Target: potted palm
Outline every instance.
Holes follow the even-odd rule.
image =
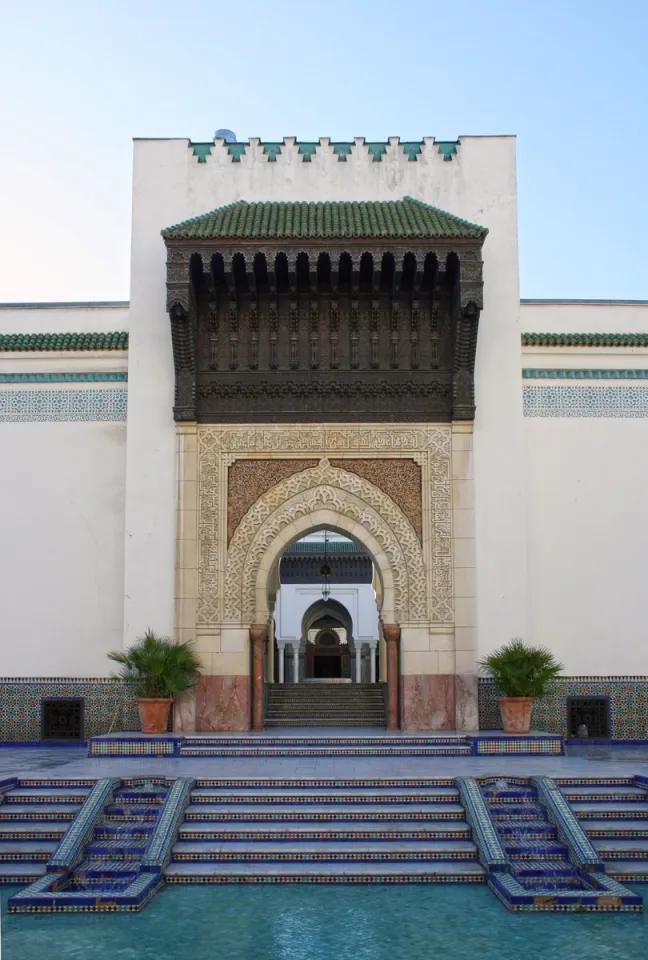
[[[126,651],[111,651],[107,657],[121,666],[121,670],[112,676],[134,685],[142,733],[159,734],[166,731],[170,706],[174,696],[191,688],[199,677],[202,665],[198,657],[187,642],[179,643],[168,637],[159,636],[149,629]]]
[[[479,665],[486,674],[492,678],[499,694],[498,701],[505,733],[520,734],[528,733],[531,725],[531,713],[533,704],[536,699],[547,695],[563,668],[548,648],[540,646],[536,647],[527,644],[521,639],[514,639],[479,661]]]

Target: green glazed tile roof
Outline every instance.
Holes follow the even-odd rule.
[[[326,239],[355,238],[359,239],[408,238],[430,239],[449,238],[483,239],[488,232],[486,228],[474,224],[411,197],[406,197],[399,201],[340,202],[253,202],[239,201],[165,229],[161,233],[166,240],[192,239]]]
[[[128,333],[124,331],[119,332],[95,333],[49,333],[27,334],[10,334],[0,335],[0,352],[31,351],[83,351],[128,350]]]
[[[648,334],[644,333],[522,333],[522,346],[561,347],[648,347]]]

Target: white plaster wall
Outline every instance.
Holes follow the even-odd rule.
[[[648,419],[579,419],[529,418],[525,419],[529,523],[530,638],[551,648],[564,664],[566,675],[648,675],[648,649],[646,621],[646,594],[648,526],[648,500],[645,481],[648,474]]]
[[[82,333],[123,331],[129,328],[129,304],[118,302],[109,304],[28,304],[23,306],[15,304],[0,304],[0,334],[63,333],[71,332]]]
[[[304,586],[293,584],[285,584],[279,589],[275,611],[275,635],[280,638],[301,638],[303,615],[311,605],[322,599],[321,589],[316,586]],[[375,598],[371,584],[359,584],[355,585],[331,585],[330,599],[338,601],[345,607],[351,616],[354,637],[371,638],[378,638],[378,612]]]
[[[490,649],[508,636],[526,632],[526,542],[523,479],[523,431],[521,399],[515,141],[510,137],[463,137],[456,157],[446,163],[430,138],[416,162],[410,162],[394,139],[380,163],[373,162],[360,142],[344,164],[338,161],[330,145],[322,144],[309,164],[303,162],[294,143],[286,141],[276,163],[269,163],[258,144],[252,143],[239,163],[233,163],[220,141],[204,164],[199,164],[185,140],[139,140],[135,142],[131,276],[128,466],[126,513],[126,576],[125,641],[131,640],[144,622],[154,622],[159,630],[173,629],[173,598],[176,474],[173,419],[173,371],[168,319],[165,312],[165,249],[159,233],[164,227],[241,198],[249,200],[388,200],[410,195],[490,228],[485,247],[485,309],[482,316],[477,359],[477,414],[474,443],[478,602],[462,611],[462,626],[478,631],[480,647]]]
[[[123,549],[126,425],[121,423],[47,422],[43,423],[6,423],[0,424],[2,512],[0,562],[1,635],[0,670],[1,676],[94,677],[110,675],[111,667],[105,652],[122,646],[123,590]]]
[[[522,301],[521,303],[521,314],[522,328],[523,332],[576,333],[588,332],[597,333],[648,333],[648,302],[619,302],[537,301]],[[590,349],[587,356],[598,355],[599,351]]]

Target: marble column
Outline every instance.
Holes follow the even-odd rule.
[[[374,640],[372,644],[371,641],[369,645],[370,667],[370,682],[375,684],[376,680],[376,658],[377,640]]]
[[[261,732],[264,728],[263,705],[264,681],[264,662],[265,642],[267,630],[266,624],[253,624],[250,628],[250,637],[252,645],[252,729]]]
[[[295,642],[292,644],[293,656],[293,683],[299,683],[299,644]]]
[[[361,670],[362,648],[362,644],[356,640],[355,645],[355,682],[359,684],[361,681]]]
[[[285,641],[283,641],[279,638],[277,638],[278,656],[278,682],[282,685],[285,681]]]
[[[399,673],[398,666],[399,655],[398,646],[401,631],[399,624],[383,624],[383,633],[386,643],[387,657],[387,729],[399,729],[398,700]]]

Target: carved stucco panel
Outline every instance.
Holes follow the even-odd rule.
[[[409,454],[419,463],[427,462],[426,494],[429,516],[429,541],[424,546],[429,575],[426,581],[422,551],[414,532],[392,500],[390,508],[396,510],[414,538],[415,551],[404,556],[418,557],[418,571],[407,569],[412,600],[409,613],[411,619],[429,619],[434,622],[451,623],[453,619],[450,468],[451,448],[451,430],[446,426],[384,427],[359,424],[346,427],[296,427],[291,429],[267,427],[200,427],[199,432],[199,590],[198,625],[213,625],[229,615],[219,600],[222,591],[227,592],[225,574],[227,526],[226,491],[221,489],[226,480],[226,469],[238,454],[328,453],[332,456],[359,451],[369,454]],[[245,518],[257,529],[282,502],[274,487],[251,508]],[[399,544],[397,536],[385,551],[393,568],[398,569]],[[230,549],[227,559],[228,577],[231,562],[237,563]],[[356,518],[360,522],[370,519],[360,511]],[[299,508],[301,516],[309,512],[303,502]],[[304,477],[308,470],[297,475]]]

